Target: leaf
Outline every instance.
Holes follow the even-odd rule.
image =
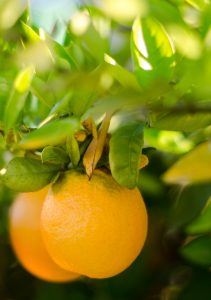
[[[67,137],[66,148],[73,166],[73,167],[77,167],[80,160],[80,153],[79,146],[77,141],[73,135],[71,135]]]
[[[69,158],[67,154],[62,148],[53,146],[48,146],[44,148],[42,152],[41,157],[43,163],[50,163],[62,165],[69,162]]]
[[[144,132],[145,142],[147,144],[151,146],[156,148],[161,151],[173,153],[178,154],[183,154],[188,152],[194,147],[194,143],[187,137],[181,132],[177,131],[163,130],[159,130],[156,128],[145,128]]]
[[[79,129],[80,129],[80,125],[79,120],[73,117],[71,118],[61,119],[48,123],[45,125],[25,135],[21,141],[19,145],[22,149],[39,149],[44,147],[48,145],[54,146],[63,143],[66,139],[68,135],[72,134]]]
[[[209,198],[207,202],[200,215],[193,220],[186,228],[186,230],[187,234],[191,235],[195,235],[200,234],[207,233],[211,231],[211,198]]]
[[[134,18],[138,15],[142,15],[146,14],[148,8],[147,3],[146,1],[142,0],[114,0],[116,1],[110,0],[102,0],[102,8],[105,13],[111,18],[122,24],[127,23],[134,20]]]
[[[166,172],[162,177],[164,181],[170,184],[190,184],[202,182],[207,182],[211,180],[211,168],[209,167],[211,164],[211,145],[208,141],[199,145],[192,151],[181,158],[172,166]]]
[[[28,66],[30,67],[27,67],[21,71],[20,72],[17,76],[14,83],[14,88],[17,92],[22,93],[28,92],[30,87],[33,76],[35,72],[33,66]]]
[[[112,118],[112,113],[106,113],[105,117],[103,121],[99,130],[99,133],[97,137],[93,137],[93,139],[89,145],[84,155],[83,160],[83,164],[86,170],[86,173],[90,178],[97,164],[101,157],[105,143],[108,130],[110,124],[111,116]]]
[[[181,255],[188,260],[196,264],[203,266],[210,266],[211,264],[211,237],[209,236],[202,236],[204,237],[200,237],[193,240],[184,246],[180,251]]]
[[[162,117],[157,119],[153,124],[153,127],[160,129],[169,130],[182,131],[187,132],[191,132],[201,128],[203,128],[211,124],[211,113],[207,112],[203,112],[205,113],[201,113],[189,114],[191,113],[181,114],[169,113]]]
[[[23,28],[24,32],[28,38],[30,42],[35,42],[40,41],[40,36],[28,25],[22,21],[21,20],[21,24]]]
[[[11,94],[5,109],[4,119],[5,129],[6,132],[14,126],[20,114],[24,107],[25,103],[30,87],[31,83],[34,73],[34,69],[31,65],[19,72],[15,79],[13,89],[12,88]]]
[[[53,90],[49,87],[47,83],[46,83],[41,79],[39,77],[35,76],[32,82],[32,86],[31,89],[32,93],[48,107],[51,108],[56,102],[56,97]]]
[[[57,173],[59,171],[59,167],[55,165],[44,164],[40,161],[36,159],[30,158],[16,157],[10,161],[6,169],[6,173],[1,177],[2,182],[8,187],[18,192],[30,192],[38,190],[50,183],[53,178]]]
[[[138,18],[134,21],[132,32],[132,38],[131,42],[133,62],[134,62],[135,73],[140,84],[144,87],[148,87],[155,81],[163,81],[161,80],[169,81],[172,75],[173,67],[175,63],[174,60],[174,50],[171,42],[163,26],[155,19],[151,17],[147,17],[142,19]]]
[[[53,47],[55,52],[58,57],[63,59],[68,62],[70,66],[75,67],[73,68],[78,69],[78,67],[77,63],[73,57],[71,56],[70,55],[66,49],[61,45],[55,41],[53,41]]]
[[[124,68],[115,61],[112,57],[107,54],[104,55],[104,61],[105,59],[107,69],[110,75],[118,81],[123,87],[127,88],[131,88],[135,90],[140,90],[140,87],[136,78],[133,73],[129,72],[128,70]]]
[[[139,122],[131,122],[131,123],[121,127],[111,136],[110,142],[109,161],[112,175],[117,182],[121,185],[130,188],[134,188],[137,184],[138,177],[139,173],[140,159],[141,152],[143,145],[143,124]]]
[[[170,221],[170,225],[175,228],[179,228],[182,227],[195,219],[200,213],[211,194],[211,186],[209,183],[205,184],[206,183],[198,185],[184,187],[179,193],[174,206],[171,211],[169,221]]]
[[[109,46],[108,40],[108,36],[110,29],[110,24],[109,20],[105,18],[101,12],[94,7],[89,6],[85,9],[78,12],[71,18],[70,27],[72,32],[77,36],[78,40],[78,44],[82,43],[81,44],[86,51],[91,54],[93,58],[102,63],[104,57],[104,53],[108,52]],[[83,26],[80,26],[81,22],[83,22]],[[80,24],[79,22],[80,19]]]

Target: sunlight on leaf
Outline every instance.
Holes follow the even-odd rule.
[[[13,26],[17,20],[21,15],[25,9],[27,5],[27,0],[21,0],[23,1],[17,0],[8,0],[4,1],[0,1],[3,2],[3,7],[1,6],[0,17],[0,28],[7,29]],[[2,3],[0,3],[1,5],[2,5]]]
[[[20,65],[28,65],[33,64],[35,70],[39,72],[43,72],[49,70],[52,66],[55,61],[53,53],[52,45],[50,43],[46,44],[47,43],[41,40],[37,42],[30,44],[24,49],[22,51],[18,52],[17,59]]]
[[[176,47],[181,54],[190,59],[197,59],[201,56],[202,52],[202,44],[198,34],[197,33],[180,26],[177,25],[173,25],[168,27],[171,36],[174,42]]]
[[[64,143],[68,135],[72,134],[80,128],[79,120],[75,118],[71,118],[61,119],[50,122],[39,128],[25,135],[19,144],[19,147],[23,149],[37,149],[42,148],[49,145],[53,146],[62,143]]]
[[[116,1],[110,0],[103,0],[102,3],[102,8],[105,13],[110,17],[121,22],[130,21],[131,21],[138,15],[145,15],[147,12],[147,1],[143,0],[114,0]]]
[[[135,70],[137,76],[141,85],[144,86],[151,84],[155,80],[165,79],[169,80],[172,74],[172,68],[174,65],[174,48],[172,43],[167,33],[162,25],[155,19],[150,17],[147,17],[142,19],[138,18],[134,21],[132,32],[132,52]]]
[[[23,93],[29,90],[34,73],[34,69],[33,66],[29,66],[20,72],[16,78],[14,84],[15,89],[20,93]]]
[[[107,54],[104,55],[104,61],[105,59],[107,69],[110,75],[120,83],[123,87],[128,88],[132,88],[135,90],[140,90],[140,87],[137,80],[133,73],[124,68],[117,63],[112,57]]]
[[[204,182],[211,181],[211,145],[208,141],[199,145],[193,150],[180,159],[171,167],[166,172],[163,176],[163,180],[168,183],[175,184],[191,184],[199,182]]]
[[[159,150],[172,153],[179,154],[185,153],[191,150],[194,146],[193,142],[189,139],[185,137],[183,133],[176,131],[171,131],[159,130],[156,128],[145,128],[145,142],[146,144],[156,148]]]
[[[71,30],[75,35],[79,36],[84,34],[87,30],[91,22],[90,17],[87,11],[85,9],[84,11],[80,11],[75,13],[71,19],[70,26]]]
[[[14,87],[12,90],[6,106],[4,115],[5,129],[7,131],[15,125],[22,110],[23,110],[25,103],[31,84],[32,79],[34,75],[34,69],[31,65],[19,72],[15,79],[14,83]]]
[[[24,32],[31,43],[32,42],[36,42],[40,41],[40,37],[30,26],[23,22],[21,22]]]

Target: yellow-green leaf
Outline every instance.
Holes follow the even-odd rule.
[[[171,167],[166,172],[163,176],[163,180],[168,183],[175,184],[191,184],[199,182],[206,182],[211,181],[211,142],[206,142],[199,145],[192,151],[181,158]]]
[[[78,130],[80,129],[80,124],[78,119],[73,117],[71,118],[61,119],[53,121],[25,135],[21,141],[19,145],[22,149],[37,149],[42,148],[49,145],[53,146],[57,145],[61,143],[64,143],[68,135],[73,134]]]
[[[77,141],[73,135],[71,135],[67,137],[66,145],[67,151],[68,153],[73,166],[73,167],[77,167],[80,159],[80,153],[79,146]]]

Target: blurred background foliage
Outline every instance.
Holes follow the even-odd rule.
[[[25,138],[25,133],[56,117],[75,116],[81,120],[91,116],[98,125],[106,111],[116,111],[110,125],[110,135],[123,125],[133,120],[144,123],[144,140],[143,153],[147,155],[150,163],[138,176],[138,185],[142,192],[149,211],[149,232],[144,251],[130,268],[116,277],[104,280],[85,279],[69,284],[55,284],[42,282],[25,272],[14,256],[10,247],[7,225],[7,212],[15,193],[2,184],[0,186],[0,300],[81,300],[90,299],[97,300],[162,299],[166,300],[177,299],[186,300],[211,299],[211,237],[211,210],[210,206],[211,186],[211,145],[209,141],[211,136],[211,4],[209,0],[104,0],[98,1],[42,0],[0,0],[0,167],[4,168],[6,163],[19,151],[14,145],[19,141],[29,149],[36,138],[42,146],[48,134],[55,129],[53,123],[46,133],[36,131],[35,137]],[[61,126],[57,124],[59,132],[54,138],[59,139]],[[125,154],[120,151],[116,154],[123,159]]]

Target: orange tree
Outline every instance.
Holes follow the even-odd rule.
[[[33,1],[3,0],[0,4],[0,152],[1,176],[0,195],[1,231],[0,287],[1,299],[69,299],[70,294],[75,299],[145,299],[156,297],[163,299],[198,299],[204,295],[204,299],[210,299],[211,295],[209,268],[211,264],[210,216],[211,174],[211,112],[210,91],[211,63],[211,6],[209,1],[181,0],[157,1],[153,0],[93,1]],[[48,285],[36,280],[36,288],[21,290],[17,288],[27,282],[31,288],[34,280],[18,266],[14,266],[15,258],[10,252],[10,242],[8,237],[7,210],[15,194],[21,192],[36,192],[50,184],[58,185],[65,172],[83,172],[91,182],[95,168],[110,174],[119,186],[130,190],[138,187],[144,196],[149,214],[149,230],[145,250],[131,268],[116,278],[101,282],[84,279],[69,286]]]

